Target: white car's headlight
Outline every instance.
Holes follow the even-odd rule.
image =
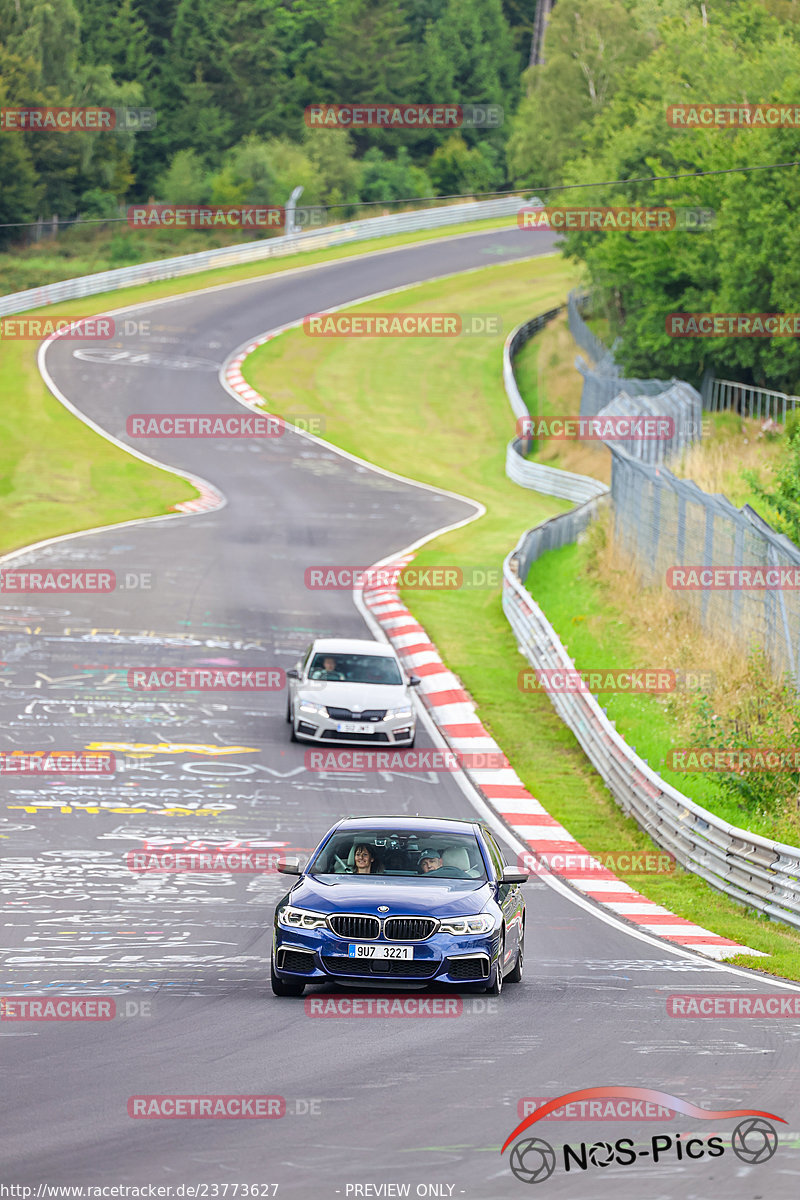
[[[474,916],[447,919],[440,922],[440,932],[450,933],[456,935],[483,934],[491,932],[495,924],[495,918],[488,912]]]
[[[386,719],[410,719],[413,714],[411,707],[403,707],[405,708],[390,709],[386,711]]]
[[[287,905],[282,908],[278,915],[278,923],[288,928],[301,929],[318,929],[327,927],[327,919],[326,914]]]
[[[299,702],[298,711],[305,714],[327,716],[327,710],[326,706],[315,703],[308,700],[303,699]]]

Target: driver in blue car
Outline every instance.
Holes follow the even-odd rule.
[[[431,848],[426,848],[422,853],[418,865],[418,873],[427,874],[441,870],[443,866],[443,861],[439,851]]]

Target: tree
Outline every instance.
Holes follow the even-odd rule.
[[[463,193],[480,193],[490,190],[494,179],[493,165],[490,159],[491,151],[484,147],[470,149],[460,133],[451,135],[446,142],[435,151],[430,161],[429,171],[436,190],[441,195],[455,195]]]
[[[402,146],[392,160],[375,146],[366,152],[361,164],[361,200],[388,203],[415,197],[430,196],[435,192],[433,182],[425,171],[413,164],[407,147]]]
[[[160,178],[156,186],[156,196],[158,200],[171,204],[201,204],[210,202],[211,190],[211,183],[209,175],[200,158],[194,150],[187,149],[176,152],[167,169]]]
[[[499,0],[448,0],[447,7],[439,19],[428,27],[425,39],[424,68],[428,95],[439,102],[463,104],[492,104],[504,109],[508,117],[519,95],[519,75],[512,37]],[[489,142],[500,153],[506,136],[501,127],[465,126],[459,132],[470,147]],[[433,133],[422,143],[428,152],[445,142],[447,133]]]
[[[137,11],[134,0],[124,0],[110,25],[106,60],[111,66],[115,79],[122,81],[135,81],[146,87],[153,73],[154,65],[151,50],[151,38],[144,20]]]
[[[43,189],[38,179],[33,161],[22,137],[0,136],[0,179],[4,180],[0,193],[0,245],[6,245],[19,239],[24,232],[18,228],[2,228],[10,223],[31,222],[36,219]],[[7,104],[8,97],[0,75],[0,108]]]
[[[650,48],[645,34],[632,23],[631,17],[619,0],[559,0],[550,18],[547,35],[547,55],[544,65],[531,67],[525,75],[526,92],[513,123],[507,151],[510,169],[516,180],[534,187],[562,182],[564,164],[582,150],[584,140],[626,78]]]
[[[310,71],[311,82],[318,86],[317,103],[343,104],[379,102],[390,103],[418,103],[428,98],[420,95],[421,74],[416,49],[410,39],[398,0],[341,0]],[[419,134],[413,130],[353,129],[352,136],[357,150],[362,154],[371,144],[396,150],[399,137],[407,144],[419,138]]]

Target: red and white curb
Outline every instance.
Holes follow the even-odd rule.
[[[264,402],[264,398],[246,382],[242,375],[241,368],[247,356],[276,335],[277,330],[256,339],[227,363],[224,374],[225,379],[240,401],[255,411],[262,412],[261,406]],[[197,499],[172,506],[175,510],[187,513],[195,513],[212,511],[221,505],[222,495],[209,485],[203,486],[197,485],[200,495]]]
[[[761,956],[762,952],[743,946],[676,915],[637,892],[598,861],[561,826],[529,792],[511,767],[470,769],[466,773],[488,803],[533,853],[543,855],[547,873],[556,875],[588,897],[652,935],[719,960],[741,953]],[[363,601],[400,657],[405,669],[421,678],[419,693],[428,711],[453,751],[460,753],[502,752],[476,715],[475,706],[460,681],[445,665],[424,629],[400,600],[396,586],[382,584],[363,587]],[[412,560],[409,555],[381,565],[381,574],[401,569]],[[553,869],[553,860],[566,863],[563,870]]]
[[[194,484],[200,494],[198,498],[190,501],[179,503],[173,506],[173,510],[185,513],[191,513],[210,512],[222,506],[223,499],[222,494],[210,485],[199,481]]]
[[[257,349],[278,335],[284,329],[275,329],[269,333],[262,335],[242,349],[225,364],[224,375],[225,381],[236,394],[238,399],[249,408],[262,412],[261,406],[264,402],[264,397],[245,380],[242,374],[242,366],[247,357]]]

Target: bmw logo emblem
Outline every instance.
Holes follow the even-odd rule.
[[[377,907],[377,911],[381,913],[385,913],[389,911],[389,906],[385,905],[382,905]]]

